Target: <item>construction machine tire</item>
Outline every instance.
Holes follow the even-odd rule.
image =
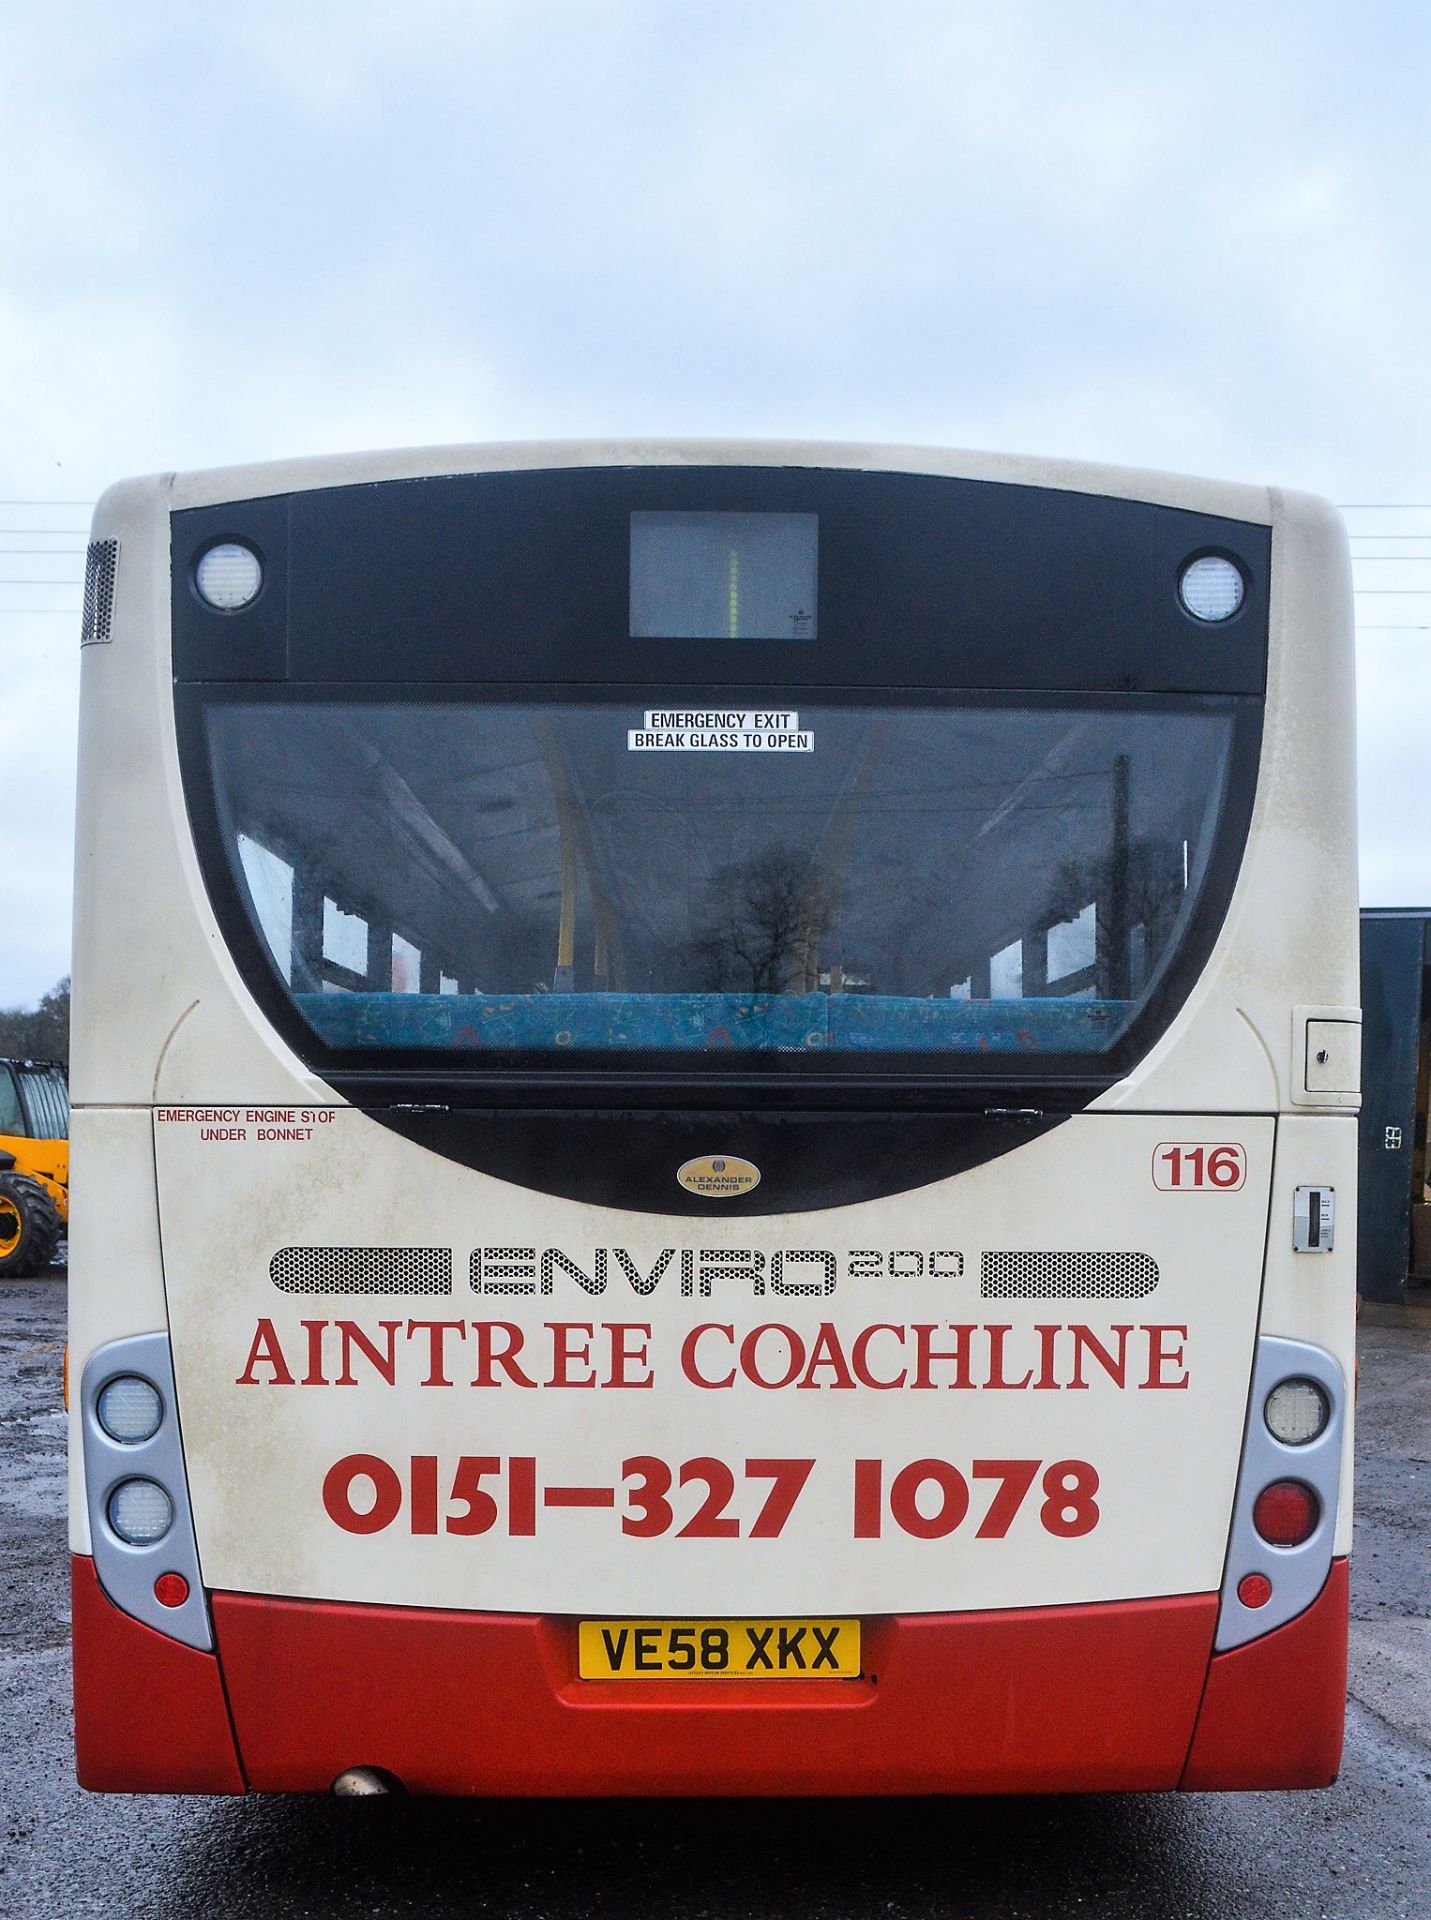
[[[41,1272],[50,1265],[63,1231],[58,1209],[46,1188],[39,1182],[22,1174],[4,1173],[0,1175],[0,1280],[26,1277]]]

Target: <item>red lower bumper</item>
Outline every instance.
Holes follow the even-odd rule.
[[[415,1793],[473,1795],[974,1793],[1326,1784],[1337,1770],[1345,1670],[1346,1568],[1339,1562],[1320,1599],[1298,1620],[1238,1652],[1210,1658],[1216,1595],[1077,1607],[869,1620],[864,1633],[868,1679],[844,1682],[583,1683],[576,1678],[573,1621],[426,1611],[214,1593],[212,1607],[219,1659],[180,1648],[114,1609],[99,1591],[90,1560],[75,1559],[76,1732],[82,1785],[136,1791],[324,1790],[347,1767],[381,1767]]]
[[[1333,1561],[1327,1582],[1315,1603],[1296,1619],[1254,1643],[1215,1656],[1211,1662],[1196,1732],[1180,1785],[1187,1790],[1323,1787],[1335,1781],[1340,1763],[1346,1694],[1349,1593],[1349,1567],[1346,1559]]]
[[[77,1775],[81,1785],[94,1791],[238,1793],[245,1787],[216,1659],[171,1640],[115,1608],[100,1587],[91,1557],[72,1556],[72,1633]]]

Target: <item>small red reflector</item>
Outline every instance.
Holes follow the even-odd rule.
[[[160,1575],[156,1580],[154,1586],[155,1598],[164,1606],[174,1608],[182,1606],[188,1600],[190,1589],[187,1580],[179,1573],[169,1572]]]
[[[1237,1589],[1238,1597],[1242,1604],[1249,1609],[1259,1608],[1267,1604],[1272,1595],[1272,1584],[1266,1576],[1259,1573],[1252,1573],[1243,1577]]]
[[[1301,1482],[1283,1479],[1266,1486],[1258,1496],[1253,1509],[1253,1523],[1260,1536],[1271,1545],[1288,1547],[1299,1545],[1314,1532],[1321,1514],[1317,1496]]]

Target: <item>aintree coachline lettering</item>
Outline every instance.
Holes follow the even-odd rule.
[[[669,1353],[658,1353],[651,1323],[548,1320],[531,1329],[503,1319],[304,1319],[280,1329],[274,1318],[259,1318],[237,1384],[247,1386],[551,1389],[650,1389],[663,1374],[702,1390],[928,1391],[941,1389],[998,1391],[1179,1390],[1187,1388],[1186,1326],[1162,1323],[1041,1323],[1022,1329],[1005,1323],[883,1322],[843,1330],[828,1320],[803,1330],[777,1320],[740,1329],[730,1322],[706,1321],[671,1336]]]

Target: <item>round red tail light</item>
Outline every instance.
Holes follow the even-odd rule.
[[[154,1584],[155,1598],[164,1606],[174,1608],[182,1606],[188,1599],[190,1590],[188,1582],[182,1575],[175,1572],[167,1572],[159,1575]]]
[[[1320,1518],[1320,1504],[1315,1493],[1301,1482],[1290,1480],[1279,1480],[1264,1488],[1255,1501],[1252,1515],[1254,1527],[1263,1540],[1274,1546],[1293,1547],[1305,1542],[1315,1530]]]

